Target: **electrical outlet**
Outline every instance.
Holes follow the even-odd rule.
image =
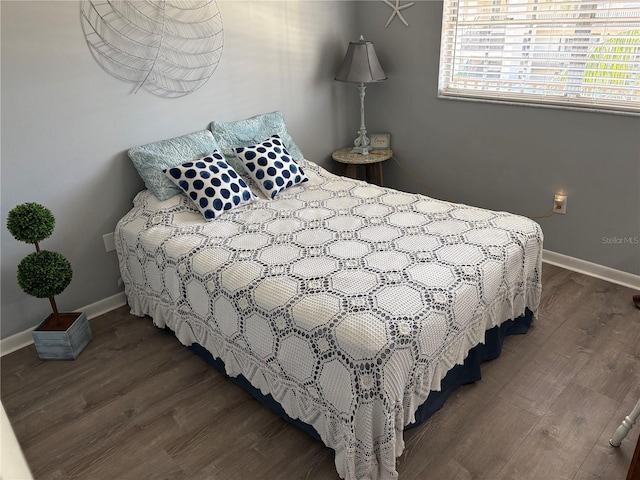
[[[103,235],[103,240],[105,248],[105,251],[108,252],[112,251],[116,249],[115,245],[114,232],[110,232],[110,233]]]
[[[567,195],[561,194],[555,194],[554,199],[554,213],[561,214],[566,214],[567,204]]]

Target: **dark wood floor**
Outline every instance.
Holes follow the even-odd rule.
[[[1,398],[36,479],[78,479],[336,479],[332,451],[271,413],[146,319],[129,316],[125,307],[91,320],[94,339],[75,362],[39,361],[33,345],[1,358]],[[544,290],[540,313],[528,335],[507,338],[501,358],[483,365],[483,381],[457,389],[445,406],[426,423],[405,433],[407,448],[399,460],[400,479],[576,479],[624,479],[640,432],[637,425],[618,449],[610,447],[607,440],[640,397],[640,312],[631,303],[632,290],[545,264],[543,274]]]

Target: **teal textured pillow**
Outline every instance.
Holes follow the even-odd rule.
[[[180,188],[171,182],[164,174],[163,170],[209,155],[220,149],[214,139],[210,130],[203,130],[182,136],[152,143],[129,149],[128,154],[140,176],[144,181],[146,187],[160,200],[166,200],[181,192]]]
[[[233,122],[211,122],[210,128],[213,135],[228,163],[239,172],[244,171],[243,167],[234,154],[234,148],[252,146],[274,135],[278,135],[289,153],[294,160],[302,160],[304,156],[289,134],[282,113],[277,111]]]

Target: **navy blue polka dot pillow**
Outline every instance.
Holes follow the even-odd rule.
[[[280,191],[308,180],[306,175],[289,154],[278,135],[273,135],[267,140],[252,146],[233,148],[236,155],[243,163],[250,176],[255,180],[261,190],[270,198],[274,198]]]
[[[211,220],[222,212],[252,200],[256,198],[245,182],[232,167],[228,165],[222,156],[217,153],[164,170],[165,175],[191,198],[206,219]]]

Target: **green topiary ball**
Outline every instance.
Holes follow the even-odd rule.
[[[37,243],[47,238],[52,234],[55,224],[55,218],[49,209],[37,203],[30,202],[21,204],[13,208],[9,213],[7,219],[7,227],[10,232],[17,240],[29,243]]]
[[[60,253],[44,250],[33,253],[25,257],[19,264],[17,277],[19,286],[28,294],[40,298],[48,298],[53,297],[63,292],[66,287],[70,284],[72,277],[72,269],[70,264],[66,258]]]

